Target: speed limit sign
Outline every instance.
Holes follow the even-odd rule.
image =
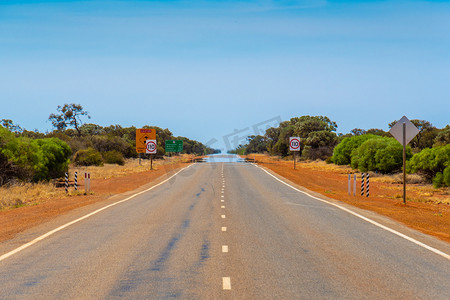
[[[290,151],[300,151],[300,138],[298,137],[290,137],[289,140],[289,145]]]
[[[146,140],[146,153],[151,154],[156,154],[157,152],[157,147],[156,140]]]

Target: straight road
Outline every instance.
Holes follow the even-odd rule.
[[[217,161],[212,163],[199,163],[186,168],[169,180],[147,191],[68,226],[16,253],[9,252],[46,232],[43,226],[0,245],[0,291],[1,299],[262,299],[450,299],[450,259],[444,255],[450,253],[450,245],[402,227],[375,215],[374,218],[425,242],[444,253],[436,253],[328,203],[320,201],[293,189],[253,164]],[[80,211],[54,220],[54,224],[79,217]]]

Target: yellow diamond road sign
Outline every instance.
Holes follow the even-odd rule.
[[[139,153],[146,153],[147,149],[146,148],[146,141],[149,140],[156,140],[156,130],[154,129],[136,129],[136,152]]]

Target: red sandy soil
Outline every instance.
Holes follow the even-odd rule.
[[[101,201],[105,201],[112,196],[136,189],[165,175],[187,165],[186,163],[175,163],[170,165],[166,165],[155,170],[131,174],[126,176],[107,179],[91,179],[91,195],[83,195],[47,200],[36,205],[17,208],[0,211],[0,242],[14,237],[18,233],[48,221],[57,216],[65,213],[71,210]]]
[[[395,184],[370,181],[370,197],[364,197],[360,196],[360,189],[357,188],[357,196],[348,196],[348,174],[342,174],[342,171],[325,170],[325,168],[311,167],[311,164],[297,163],[295,171],[292,161],[280,161],[267,156],[256,155],[257,163],[288,179],[293,182],[308,189],[359,208],[372,211],[390,218],[422,232],[436,237],[450,243],[450,205],[444,203],[436,204],[438,203],[427,202],[427,197],[414,190],[413,184],[407,184],[407,199],[414,199],[403,204],[403,199],[398,197],[402,195],[403,188],[402,184]],[[449,196],[444,192],[433,196],[434,198],[439,197],[447,201]],[[360,178],[357,179],[357,187],[360,187]],[[253,159],[253,154],[248,158]]]

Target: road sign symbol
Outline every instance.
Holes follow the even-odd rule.
[[[298,137],[290,137],[289,139],[289,143],[290,151],[300,151],[300,138]]]
[[[182,152],[183,150],[183,141],[181,140],[166,140],[165,143],[165,152]]]
[[[136,129],[136,152],[139,153],[146,153],[146,141],[149,140],[156,140],[156,131],[157,130],[149,128],[151,129]]]
[[[405,116],[403,116],[389,131],[390,134],[398,141],[403,145],[403,122],[405,125],[405,145],[406,145],[419,133],[419,129]]]
[[[157,153],[157,149],[156,140],[147,140],[146,143],[146,153],[151,154],[155,154]]]

